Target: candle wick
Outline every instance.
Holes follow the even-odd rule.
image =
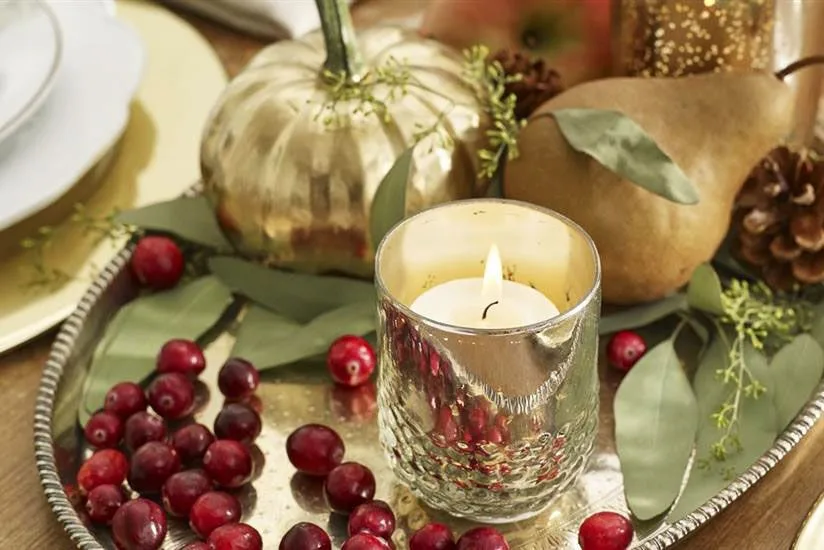
[[[494,305],[497,305],[500,301],[495,301],[487,305],[483,311],[482,318],[482,320],[486,320],[489,309]]]

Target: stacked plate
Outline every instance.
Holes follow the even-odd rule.
[[[92,167],[98,162],[117,141],[128,121],[130,104],[139,84],[143,66],[143,50],[139,38],[129,27],[112,17],[114,5],[109,1],[63,2],[59,0],[12,0],[0,2],[0,232],[31,216],[61,197]]]

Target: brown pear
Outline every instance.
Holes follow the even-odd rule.
[[[531,117],[519,137],[520,157],[509,162],[505,170],[504,193],[507,198],[527,201],[553,209],[576,221],[593,237],[603,262],[603,300],[615,304],[632,304],[661,298],[687,283],[695,267],[711,258],[728,231],[734,198],[754,165],[787,135],[791,127],[793,107],[791,88],[771,74],[750,72],[702,75],[684,78],[616,78],[590,82],[572,88],[542,105]],[[697,205],[676,204],[620,177],[590,157],[569,147],[551,113],[565,108],[588,108],[620,111],[639,124],[688,176],[701,197]]]

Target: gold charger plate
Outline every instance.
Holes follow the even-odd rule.
[[[146,51],[146,67],[143,80],[131,108],[130,122],[117,147],[105,155],[68,194],[39,214],[0,233],[0,352],[6,351],[53,327],[70,314],[97,273],[117,252],[123,243],[100,242],[93,234],[85,233],[78,224],[63,225],[43,251],[43,265],[66,274],[71,278],[63,284],[30,285],[37,275],[34,269],[37,253],[19,249],[20,240],[35,233],[40,226],[53,225],[70,213],[75,203],[82,202],[88,215],[100,220],[118,209],[126,209],[173,198],[193,184],[199,177],[199,146],[203,123],[227,81],[223,67],[210,45],[189,24],[161,7],[133,0],[124,0],[117,4],[117,16],[132,25],[142,38]]]

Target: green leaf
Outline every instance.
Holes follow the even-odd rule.
[[[810,334],[824,349],[824,301],[815,305],[812,309],[812,316],[813,314],[812,325],[810,330]]]
[[[687,301],[685,295],[681,293],[677,293],[657,301],[628,308],[602,316],[599,325],[599,331],[601,335],[609,334],[623,330],[634,329],[645,326],[680,311],[687,311]]]
[[[589,109],[563,109],[552,112],[561,132],[572,148],[591,157],[608,169],[651,192],[676,203],[695,204],[699,202],[699,195],[689,178],[637,123],[621,112],[609,110]]]
[[[488,188],[485,196],[488,198],[503,198],[503,182],[508,153],[508,147],[503,143],[498,149],[495,154],[496,169],[489,181]]]
[[[812,336],[805,334],[801,334],[777,352],[770,364],[770,369],[774,379],[782,381],[776,387],[772,397],[775,405],[777,416],[777,429],[783,431],[793,420],[812,395],[820,383],[824,372],[824,351]]]
[[[687,299],[690,307],[718,316],[725,314],[722,301],[722,288],[720,280],[713,268],[708,264],[702,264],[696,268],[689,283],[687,293]]]
[[[250,309],[240,326],[232,355],[249,360],[261,370],[289,364],[324,353],[335,339],[344,334],[366,335],[376,330],[376,306],[374,302],[360,302],[343,306],[319,316],[306,325],[295,325],[282,317],[258,307]]]
[[[117,216],[117,221],[149,230],[172,234],[192,243],[198,244],[224,252],[232,251],[232,246],[219,228],[214,212],[207,199],[203,196],[179,198],[123,212]]]
[[[698,410],[696,399],[675,351],[672,340],[666,340],[648,352],[625,377],[616,394],[614,406],[616,447],[620,459],[627,502],[634,515],[642,520],[650,519],[666,511],[677,497],[695,440]]]
[[[685,517],[727,486],[733,479],[748,469],[773,443],[778,434],[776,429],[775,412],[771,396],[776,386],[767,365],[766,357],[747,344],[744,349],[745,361],[753,376],[767,388],[766,393],[757,399],[742,396],[739,430],[739,436],[742,447],[740,451],[729,455],[725,461],[719,462],[711,457],[711,445],[718,441],[723,433],[717,426],[712,414],[717,411],[733,389],[733,385],[724,385],[717,375],[717,371],[725,369],[729,363],[729,352],[722,338],[716,336],[698,367],[693,384],[698,401],[699,421],[695,456],[687,483],[676,505],[668,516],[667,521],[673,523]]]
[[[397,159],[380,183],[374,195],[369,215],[370,235],[373,248],[376,250],[380,242],[388,231],[396,224],[405,218],[406,210],[406,189],[411,173],[414,145],[404,151]]]
[[[138,297],[120,309],[108,326],[93,356],[79,413],[79,422],[84,425],[88,417],[102,407],[105,394],[111,386],[120,381],[142,381],[155,369],[155,358],[162,345],[168,340],[174,338],[197,339],[216,323],[232,300],[229,290],[214,277],[206,276],[170,290]]]
[[[345,305],[363,302],[376,303],[376,291],[373,283],[341,277],[308,275],[267,268],[258,264],[230,257],[214,257],[209,260],[209,268],[226,286],[273,311],[299,323],[306,323],[320,315]]]

